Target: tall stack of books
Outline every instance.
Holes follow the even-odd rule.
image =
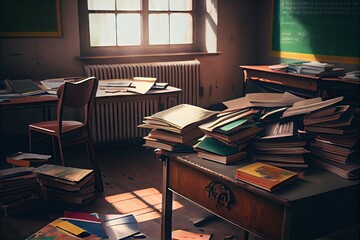
[[[204,135],[198,127],[201,124],[215,116],[218,112],[205,109],[200,107],[187,104],[181,104],[176,106],[154,114],[144,118],[143,124],[142,124],[137,127],[151,129],[148,135],[144,137],[145,142],[144,146],[154,148],[160,148],[164,150],[175,152],[188,152],[193,150],[192,147],[196,140]]]
[[[260,162],[283,168],[289,168],[299,170],[307,169],[308,165],[305,160],[305,155],[309,152],[306,149],[306,140],[300,139],[295,132],[294,122],[290,122],[284,123],[275,122],[273,123],[268,123],[264,128],[264,129],[252,143],[251,142],[252,157],[255,162]]]
[[[13,168],[0,170],[0,205],[2,210],[6,216],[15,215],[30,209],[34,206],[36,202],[40,195],[40,186],[37,180],[36,174],[34,172],[35,169],[32,167],[15,167]]]
[[[91,201],[95,198],[95,179],[93,170],[89,169],[85,169],[61,166],[49,164],[46,164],[39,167],[35,170],[36,173],[41,186],[41,193],[45,200],[53,200],[73,204],[85,204]]]
[[[359,152],[357,148],[357,145],[360,133],[359,120],[355,115],[353,109],[348,105],[343,105],[337,104],[319,110],[309,114],[304,117],[304,126],[305,131],[315,135],[315,139],[309,145],[310,155],[311,161],[319,166],[335,173],[345,178],[350,179],[359,178],[360,174],[360,169]]]
[[[246,154],[245,149],[249,140],[257,135],[256,134],[262,130],[259,126],[257,122],[252,121],[252,118],[255,111],[252,108],[248,109],[228,111],[219,114],[217,119],[199,126],[200,130],[206,135],[193,147],[198,153],[198,157],[209,160],[225,164],[229,164],[245,158]]]

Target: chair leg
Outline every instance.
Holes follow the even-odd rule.
[[[30,128],[29,127],[28,134],[29,148],[29,152],[32,153],[32,132]]]
[[[90,137],[87,137],[86,141],[86,145],[88,156],[91,162],[92,166],[94,170],[96,183],[96,190],[99,192],[103,192],[103,183],[101,171],[98,161],[96,160],[94,152],[92,143]]]
[[[64,156],[63,153],[63,149],[62,144],[61,137],[58,137],[56,138],[58,143],[58,148],[61,162],[62,166],[65,166]],[[55,139],[55,138],[56,137],[52,138]],[[55,152],[55,147],[54,150]],[[53,146],[55,146],[54,144]]]

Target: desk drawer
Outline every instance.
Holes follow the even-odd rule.
[[[168,163],[171,165],[169,175],[169,188],[174,191],[226,219],[249,231],[257,234],[267,239],[284,239],[285,207],[280,204],[250,192],[242,188],[231,182],[227,182],[219,177],[208,174],[204,171],[198,171],[178,161],[173,160]],[[209,197],[208,192],[204,189],[213,181],[217,181],[228,187],[231,191],[233,195],[233,201],[230,209],[223,206],[217,206],[217,201]]]

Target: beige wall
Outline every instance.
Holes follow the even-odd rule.
[[[265,64],[271,64],[281,62],[281,60],[270,56],[269,48],[270,36],[270,27],[271,1],[267,0],[218,0],[218,7],[217,46],[219,54],[195,56],[145,58],[133,58],[81,61],[77,58],[80,54],[78,21],[77,0],[61,0],[61,7],[63,37],[59,38],[0,38],[0,80],[6,78],[30,78],[36,80],[68,76],[78,76],[83,74],[83,63],[117,63],[138,62],[184,60],[196,58],[201,62],[201,84],[204,93],[200,100],[200,106],[207,107],[212,104],[242,96],[242,73],[238,65]],[[351,65],[346,65],[347,69],[359,68],[359,66]]]
[[[238,67],[241,64],[251,64],[256,63],[256,51],[257,17],[258,1],[244,0],[218,0],[218,50],[220,54],[201,56],[145,58],[136,58],[114,59],[103,61],[90,60],[86,63],[104,63],[108,62],[115,63],[180,60],[197,58],[201,63],[201,85],[205,91],[200,100],[200,105],[206,107],[212,104],[240,96],[242,87],[241,80],[242,73]],[[62,38],[0,38],[0,79],[9,78],[13,79],[22,78],[29,78],[36,80],[68,76],[77,76],[83,74],[83,62],[77,59],[80,54],[78,21],[77,0],[62,0],[61,4]]]

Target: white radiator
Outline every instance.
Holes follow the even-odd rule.
[[[86,76],[96,76],[100,81],[103,79],[120,79],[138,77],[156,77],[158,82],[166,82],[170,85],[182,89],[180,95],[175,104],[186,103],[194,105],[198,105],[200,78],[200,63],[195,59],[190,61],[164,62],[121,64],[112,64],[90,65],[85,66]],[[95,105],[94,117],[92,120],[92,134],[94,143],[98,143],[117,142],[123,140],[129,140],[141,138],[147,134],[147,130],[138,128],[137,125],[141,123],[144,117],[151,115],[159,111],[159,100],[156,96],[147,95],[135,101],[129,101],[97,102]],[[171,100],[166,99],[167,103],[164,106],[165,108],[172,107]]]

